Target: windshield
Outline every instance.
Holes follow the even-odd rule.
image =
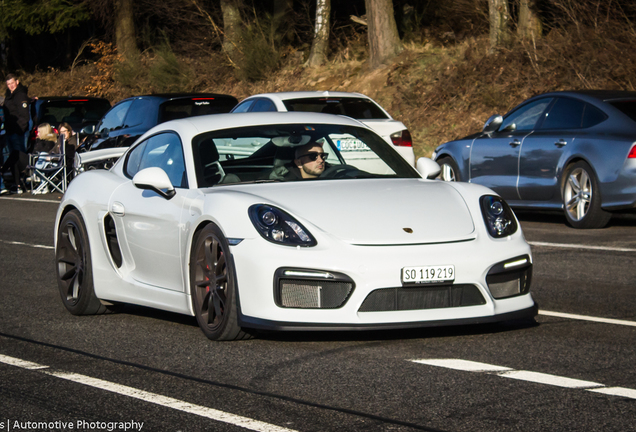
[[[162,104],[160,108],[159,119],[159,123],[171,120],[210,114],[227,113],[235,106],[237,102],[235,98],[231,97],[221,96],[210,97],[198,96],[200,97],[181,98],[167,101]]]
[[[358,120],[371,119],[387,119],[389,118],[374,102],[364,98],[350,97],[345,98],[329,97],[315,97],[311,98],[307,98],[287,100],[284,101],[287,111],[310,112],[318,112],[331,114],[344,115]]]
[[[636,121],[636,101],[631,100],[629,101],[614,101],[609,103],[621,111],[628,116],[633,120]]]
[[[110,108],[110,103],[104,99],[85,99],[80,98],[54,101],[45,101],[41,104],[38,115],[38,123],[48,123],[56,128],[60,123],[65,122],[69,123],[74,130],[80,130],[84,125],[97,123]]]
[[[245,127],[209,132],[196,136],[192,143],[196,174],[199,187],[208,187],[220,184],[253,183],[262,182],[376,178],[420,178],[419,174],[381,138],[370,130],[358,127],[338,125],[310,124],[286,124]]]

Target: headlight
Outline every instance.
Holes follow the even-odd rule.
[[[278,244],[292,246],[305,246],[303,247],[315,246],[317,243],[311,234],[297,221],[291,216],[282,210],[272,206],[261,204],[251,205],[248,211],[252,223],[263,238],[271,242]]]
[[[492,237],[497,238],[505,237],[514,234],[517,230],[517,224],[516,219],[512,211],[506,202],[498,196],[487,195],[481,197],[480,201],[483,217],[488,231]]]

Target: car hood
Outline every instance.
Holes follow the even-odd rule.
[[[474,238],[475,229],[470,212],[461,194],[448,183],[413,179],[366,179],[355,180],[308,181],[271,185],[255,185],[259,190],[250,190],[251,195],[255,193],[267,204],[275,205],[297,217],[303,223],[308,222],[323,231],[351,244],[370,245],[389,245],[439,243],[460,241]]]

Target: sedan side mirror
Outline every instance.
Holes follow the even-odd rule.
[[[424,179],[432,179],[438,176],[441,170],[441,168],[438,163],[429,158],[424,157],[420,157],[416,163],[416,169]]]
[[[94,124],[92,125],[88,125],[83,128],[80,130],[80,134],[87,135],[93,134],[95,131],[95,126]]]
[[[134,185],[140,189],[151,190],[167,199],[171,199],[176,193],[172,184],[166,172],[160,168],[156,167],[151,167],[139,171],[132,179]]]
[[[485,123],[482,132],[485,133],[491,133],[495,131],[500,127],[503,122],[503,117],[500,115],[495,114],[490,117]]]

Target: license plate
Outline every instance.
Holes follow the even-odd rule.
[[[452,282],[455,278],[455,269],[454,265],[442,265],[438,266],[406,267],[402,268],[402,284],[418,284],[435,283]]]

